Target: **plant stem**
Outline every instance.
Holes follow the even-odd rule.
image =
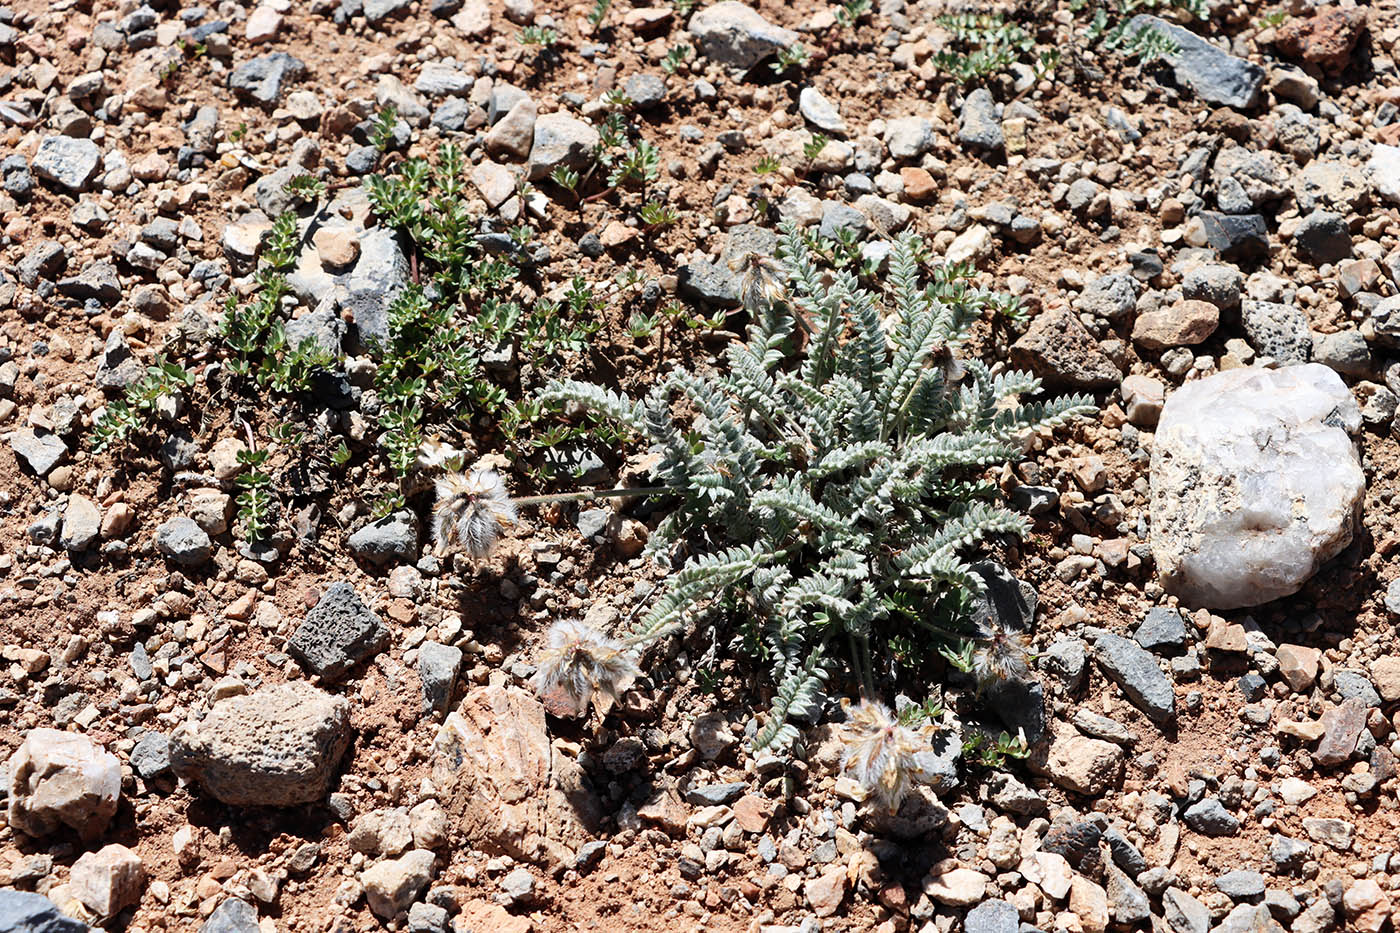
[[[541,505],[569,501],[582,501],[594,499],[634,497],[673,494],[679,491],[678,487],[670,486],[656,487],[627,487],[599,490],[590,488],[573,492],[522,497],[513,499],[514,504],[518,506]]]

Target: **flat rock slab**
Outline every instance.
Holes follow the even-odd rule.
[[[474,846],[547,866],[572,865],[577,848],[590,839],[602,810],[577,762],[555,750],[547,730],[544,705],[532,694],[515,687],[489,686],[473,690],[447,719],[435,740],[432,775],[446,809]]]
[[[1134,641],[1104,631],[1094,641],[1094,656],[1106,675],[1118,685],[1133,704],[1157,724],[1169,723],[1175,716],[1175,698],[1171,682],[1158,666],[1154,656]]]
[[[1349,545],[1358,520],[1366,480],[1351,436],[1361,425],[1360,410],[1338,374],[1318,363],[1273,370],[1233,369],[1184,386],[1165,401],[1151,463],[1151,546],[1163,587],[1191,606],[1222,610],[1259,605],[1297,592],[1319,567]]]

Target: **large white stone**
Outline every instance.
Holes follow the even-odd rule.
[[[1321,565],[1349,545],[1358,520],[1365,480],[1352,437],[1362,423],[1358,406],[1337,374],[1323,365],[1310,364],[1279,369],[1233,369],[1184,386],[1165,400],[1151,462],[1151,546],[1163,586],[1191,606],[1225,609],[1257,605],[1297,592]]]
[[[1368,169],[1372,182],[1378,194],[1395,203],[1400,203],[1400,146],[1390,146],[1378,144],[1373,147],[1372,155],[1368,163]]]

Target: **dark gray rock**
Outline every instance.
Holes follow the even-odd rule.
[[[448,132],[457,132],[463,130],[471,109],[470,105],[460,97],[449,97],[439,106],[434,111],[431,118],[431,124],[441,130]],[[355,174],[364,174],[363,171]]]
[[[104,260],[90,263],[79,275],[65,278],[58,281],[56,286],[59,292],[68,297],[84,301],[91,299],[95,299],[105,304],[113,303],[121,299],[124,293],[115,268],[111,263]]]
[[[143,377],[145,368],[130,348],[120,328],[114,328],[109,335],[97,367],[94,380],[98,386],[107,389],[122,389],[138,381]]]
[[[1311,846],[1307,841],[1281,835],[1275,835],[1270,845],[1269,856],[1274,865],[1275,871],[1281,874],[1288,874],[1300,871],[1310,858]]]
[[[1308,362],[1312,347],[1312,337],[1306,313],[1295,305],[1246,299],[1241,304],[1241,321],[1248,341],[1256,352],[1283,362]]]
[[[1038,745],[1045,736],[1046,720],[1043,688],[1039,682],[1016,679],[1005,679],[994,683],[986,688],[986,698],[990,707],[1012,735],[1023,732],[1029,745]]]
[[[1130,876],[1136,877],[1146,872],[1149,868],[1148,862],[1138,848],[1134,845],[1115,828],[1111,827],[1104,831],[1102,839],[1108,844],[1113,863]]]
[[[1266,258],[1269,250],[1269,239],[1264,217],[1258,214],[1228,214],[1212,211],[1204,211],[1199,214],[1208,245],[1216,250],[1221,259],[1232,261],[1256,260]]]
[[[702,302],[722,308],[738,307],[740,303],[740,281],[729,269],[706,260],[697,260],[679,267],[677,289],[682,298]]]
[[[1351,255],[1351,235],[1346,219],[1343,215],[1322,210],[1315,210],[1302,218],[1294,233],[1294,243],[1297,250],[1315,264],[1335,263]]]
[[[259,929],[256,909],[249,903],[237,898],[228,898],[219,904],[200,928],[199,933],[259,933]]]
[[[212,543],[208,534],[191,518],[182,515],[173,517],[162,523],[156,530],[155,543],[160,553],[178,565],[185,567],[197,567],[207,562],[212,554]]]
[[[1184,814],[1184,820],[1190,828],[1203,835],[1215,837],[1232,836],[1238,832],[1240,825],[1239,820],[1227,810],[1217,798],[1207,797],[1190,806]]]
[[[353,148],[346,156],[346,167],[350,174],[357,176],[366,175],[373,171],[377,164],[380,156],[379,150],[373,146],[366,145]],[[465,123],[465,113],[462,121]]]
[[[1154,607],[1149,610],[1145,618],[1134,634],[1134,639],[1146,650],[1169,654],[1183,652],[1187,646],[1189,634],[1181,614],[1178,610],[1165,607]]]
[[[1131,702],[1156,723],[1163,724],[1171,721],[1175,715],[1175,697],[1171,682],[1158,666],[1153,656],[1137,643],[1108,632],[1100,632],[1094,640],[1094,656],[1104,673],[1120,687]]]
[[[62,244],[54,240],[42,240],[29,249],[19,263],[17,269],[19,280],[25,285],[32,288],[37,285],[40,279],[52,279],[63,272],[67,264],[67,254]]]
[[[1229,264],[1204,263],[1191,268],[1183,275],[1181,284],[1183,297],[1187,299],[1208,301],[1222,310],[1229,310],[1239,306],[1245,279],[1239,269]]]
[[[148,780],[168,770],[170,766],[169,737],[161,732],[149,731],[142,735],[133,748],[130,757],[131,765],[141,777]]]
[[[1059,500],[1059,491],[1053,487],[1045,486],[1027,486],[1018,486],[1011,494],[1012,504],[1018,509],[1034,516],[1046,513],[1055,508]]]
[[[744,794],[749,787],[744,781],[727,783],[699,785],[690,787],[685,794],[687,802],[697,806],[705,806],[729,804]]]
[[[842,229],[850,230],[863,238],[870,230],[870,220],[860,211],[843,201],[827,200],[822,202],[822,213],[819,228],[820,236],[834,239]]]
[[[1007,901],[999,899],[991,899],[980,903],[969,911],[963,920],[963,930],[967,933],[1016,933],[1020,928],[1019,914],[1015,906]]]
[[[968,94],[962,105],[957,136],[958,142],[967,147],[987,151],[1004,149],[1005,142],[1003,132],[996,113],[996,103],[989,89],[979,87]]]
[[[339,357],[342,353],[342,342],[346,336],[347,326],[343,319],[330,306],[321,306],[299,318],[287,321],[284,330],[288,344],[294,347],[299,346],[304,340],[309,339],[319,348],[332,356]]]
[[[989,634],[995,631],[1029,632],[1033,624],[1039,600],[1033,586],[1014,577],[1004,565],[991,561],[982,561],[972,565],[971,571],[983,581],[985,592],[978,600],[973,612],[973,620],[980,630]]]
[[[86,924],[62,914],[54,903],[41,894],[11,890],[0,890],[0,929],[9,933],[89,933],[89,928]]]
[[[1115,923],[1126,926],[1134,926],[1151,919],[1151,905],[1147,895],[1142,888],[1137,885],[1129,874],[1115,866],[1109,866],[1107,870],[1106,891],[1112,909],[1111,918]]]
[[[228,78],[229,87],[240,95],[249,97],[261,104],[270,105],[280,101],[285,85],[305,74],[306,66],[302,61],[289,54],[280,51],[252,59],[236,67]]]
[[[1127,28],[1128,34],[1134,35],[1144,28],[1150,28],[1164,35],[1178,46],[1178,51],[1166,56],[1165,60],[1172,67],[1177,85],[1191,88],[1202,100],[1239,109],[1249,109],[1258,104],[1266,75],[1263,68],[1225,52],[1185,28],[1152,15],[1140,14],[1131,20]]]
[[[354,666],[381,650],[388,641],[389,631],[377,614],[362,601],[351,584],[343,581],[330,585],[288,642],[288,652],[309,670],[329,681],[341,680]]]
[[[418,664],[424,712],[444,712],[451,701],[453,688],[462,663],[463,653],[459,648],[434,642],[426,642],[419,647]]]
[[[417,560],[418,544],[418,532],[416,522],[411,512],[400,511],[364,526],[349,536],[347,543],[356,556],[376,565],[387,565],[393,563],[412,564]]]
[[[1356,699],[1368,708],[1376,708],[1381,706],[1381,698],[1370,679],[1363,671],[1352,669],[1340,669],[1334,672],[1334,686],[1341,700]]]

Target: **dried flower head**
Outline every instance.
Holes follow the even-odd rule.
[[[842,771],[864,788],[870,799],[885,806],[892,813],[897,810],[913,782],[934,780],[934,751],[929,740],[936,727],[928,722],[918,728],[903,725],[887,706],[878,702],[863,700],[854,707],[848,707],[849,721],[839,731],[843,746]]]
[[[555,623],[548,632],[548,646],[540,660],[532,683],[552,714],[565,717],[575,717],[585,714],[590,702],[600,716],[605,715],[635,681],[640,672],[629,649],[579,621],[566,620]]]
[[[972,655],[971,671],[980,689],[1008,681],[1026,681],[1030,679],[1029,658],[1030,639],[1027,634],[995,628],[989,638],[979,643]]]
[[[751,310],[772,304],[784,298],[786,294],[785,278],[787,273],[783,266],[774,259],[755,252],[748,252],[730,261],[731,270],[740,275],[740,298],[744,307]]]
[[[450,473],[436,480],[437,499],[434,510],[434,534],[438,552],[445,554],[461,549],[474,558],[485,556],[498,540],[503,529],[516,521],[517,513],[501,476],[493,470],[478,470],[470,473]]]

